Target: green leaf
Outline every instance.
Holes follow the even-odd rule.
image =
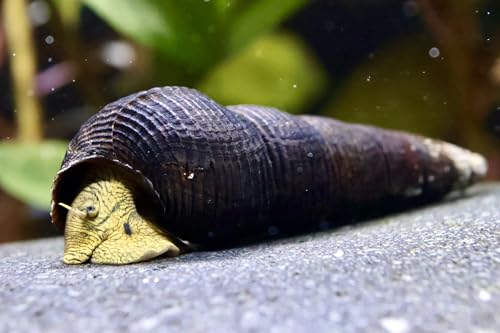
[[[82,0],[84,4],[108,22],[113,28],[143,45],[159,51],[161,55],[186,67],[193,72],[202,72],[212,65],[246,45],[256,37],[269,31],[304,5],[308,0],[255,0],[251,1],[235,0],[101,0]]]
[[[45,141],[40,143],[30,144],[8,141],[0,142],[0,187],[13,196],[37,208],[46,210],[50,210],[50,192],[52,181],[58,170],[68,145],[66,142],[58,141]]]
[[[146,46],[160,50],[163,54],[185,65],[189,65],[194,71],[207,67],[221,51],[219,34],[220,30],[220,6],[209,1],[191,0],[174,1],[168,0],[83,0],[85,4],[106,20],[116,30]]]
[[[270,31],[278,24],[309,2],[306,0],[289,0],[285,1],[279,0],[256,0],[252,1],[244,2],[244,6],[239,9],[233,16],[234,17],[229,25],[228,36],[228,45],[230,52],[234,52],[247,44],[257,36]]]
[[[328,87],[328,81],[324,70],[315,60],[301,40],[292,35],[281,33],[262,37],[243,50],[214,69],[199,85],[200,90],[204,92],[222,104],[255,104],[273,106],[291,112],[307,112],[306,107],[312,104]]]

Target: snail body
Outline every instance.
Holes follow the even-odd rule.
[[[89,260],[107,263],[125,263],[145,260],[164,253],[175,255],[190,248],[185,244],[222,245],[266,233],[270,230],[294,231],[317,225],[319,220],[332,218],[347,207],[366,207],[393,200],[420,201],[438,198],[453,190],[465,188],[482,177],[486,171],[486,162],[481,156],[451,144],[406,133],[350,124],[317,116],[293,116],[273,108],[248,105],[222,106],[195,90],[181,87],[164,87],[136,93],[109,104],[83,124],[71,142],[59,172],[54,181],[51,215],[53,223],[62,229],[66,228],[66,252],[77,253],[79,243],[85,243],[87,253],[83,256],[74,255],[67,263],[77,263]],[[164,239],[161,249],[118,260],[120,249],[132,248],[133,237],[140,236],[140,225],[150,225],[151,241],[138,240],[146,252],[150,243],[153,248]],[[110,255],[95,256],[100,244],[116,238],[130,241],[114,245]],[[112,231],[103,231],[101,221],[118,221]],[[98,216],[91,217],[89,212],[99,206]],[[131,218],[133,227],[124,220]]]

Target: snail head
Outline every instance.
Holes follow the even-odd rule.
[[[106,171],[95,171],[89,177],[81,190],[70,205],[63,203],[57,203],[69,211],[66,218],[64,262],[68,264],[79,264],[89,261],[93,263],[112,264],[125,264],[148,260],[166,253],[173,256],[179,254],[179,249],[167,235],[152,223],[152,218],[138,212],[136,201],[132,191],[133,185],[126,181],[123,174]]]

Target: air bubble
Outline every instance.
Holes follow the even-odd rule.
[[[440,52],[439,48],[435,47],[432,47],[429,51],[429,56],[432,58],[438,58],[440,56]]]
[[[52,35],[48,35],[45,39],[45,43],[49,45],[53,44],[55,39],[54,38]]]

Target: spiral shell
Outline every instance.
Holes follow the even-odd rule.
[[[59,228],[64,228],[66,211],[55,204],[61,201],[70,201],[78,193],[83,175],[91,168],[121,168],[136,182],[138,191],[148,196],[156,213],[158,226],[184,240],[202,244],[219,244],[265,233],[271,229],[289,231],[310,227],[322,219],[331,218],[347,207],[366,207],[396,200],[423,200],[441,196],[454,189],[466,187],[486,173],[486,164],[480,156],[447,143],[423,138],[409,134],[359,125],[352,125],[326,118],[311,116],[293,116],[273,108],[245,105],[224,107],[194,89],[179,87],[162,87],[136,93],[111,103],[85,122],[72,140],[53,185],[52,220]]]

